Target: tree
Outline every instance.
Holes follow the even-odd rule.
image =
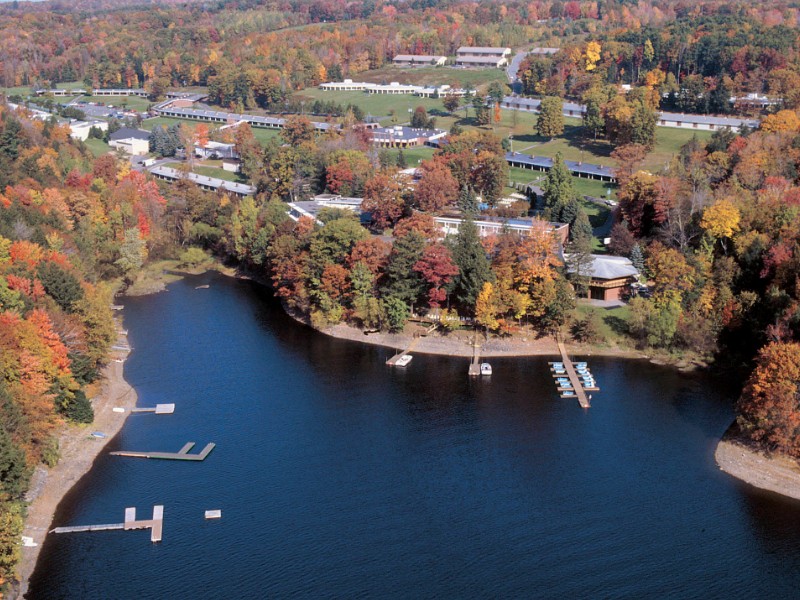
[[[78,301],[82,299],[84,294],[79,281],[74,275],[54,262],[46,261],[40,264],[37,270],[38,277],[47,292],[64,311],[71,312]]]
[[[488,330],[493,331],[499,329],[500,325],[497,316],[497,300],[493,285],[486,281],[477,297],[475,305],[475,318],[477,322]]]
[[[587,295],[594,260],[591,254],[592,248],[592,239],[591,226],[585,211],[580,210],[571,231],[571,239],[565,250],[565,258],[568,274],[578,295],[583,296]]]
[[[644,276],[644,271],[645,267],[644,260],[644,256],[641,247],[638,243],[634,243],[634,244],[630,252],[630,260],[633,265],[637,270],[641,276]]]
[[[494,281],[494,276],[487,255],[480,242],[477,228],[471,217],[467,215],[462,221],[457,234],[451,248],[453,259],[459,270],[453,281],[454,294],[457,300],[470,312],[474,312],[475,303],[484,283]]]
[[[424,282],[419,272],[414,270],[414,265],[422,258],[424,249],[426,244],[425,240],[418,232],[412,231],[407,235],[396,239],[391,251],[385,273],[385,280],[383,288],[383,294],[396,298],[408,305],[415,304],[424,289]]]
[[[590,96],[585,101],[586,110],[583,115],[582,120],[583,128],[586,133],[596,140],[598,133],[604,130],[605,122],[600,102],[595,96]]]
[[[766,116],[761,123],[761,130],[765,132],[772,133],[786,132],[797,133],[800,129],[800,118],[794,110],[781,110],[774,114]]]
[[[508,86],[505,84],[497,81],[493,81],[495,82],[490,83],[487,90],[487,94],[494,104],[498,104],[502,102],[505,96],[508,91]]]
[[[455,94],[446,94],[442,100],[444,108],[451,114],[457,110],[460,105],[461,99]]]
[[[378,173],[366,182],[364,188],[364,199],[362,205],[364,211],[370,213],[373,226],[379,230],[392,226],[399,220],[403,213],[405,204],[402,193],[403,189],[396,177],[385,171]]]
[[[303,143],[314,141],[315,130],[309,119],[303,115],[290,115],[286,119],[280,135],[289,144],[293,146],[298,146]]]
[[[430,120],[427,114],[427,112],[424,106],[418,106],[414,111],[412,115],[410,125],[414,128],[418,128],[425,129],[429,127]]]
[[[453,276],[458,274],[458,268],[454,263],[449,249],[439,243],[434,243],[427,246],[413,268],[417,272],[421,274],[423,278],[430,286],[428,293],[429,304],[430,308],[438,308],[446,299],[446,292],[442,288],[450,282]]]
[[[570,211],[573,211],[577,203],[576,194],[572,182],[572,177],[563,160],[560,151],[553,160],[553,164],[547,175],[543,188],[544,205],[549,210],[551,219],[569,223],[573,220],[568,216]]]
[[[800,456],[800,412],[797,401],[800,376],[800,343],[773,342],[763,347],[759,352],[755,367],[737,404],[737,423],[744,434],[768,450],[796,457]]]
[[[115,262],[127,279],[130,280],[133,274],[137,273],[143,265],[147,255],[147,249],[144,241],[140,236],[139,229],[132,228],[125,231],[124,240],[119,251],[120,256]]]
[[[395,296],[390,295],[383,298],[381,301],[382,308],[386,316],[388,326],[390,331],[398,331],[402,330],[409,315],[409,307],[402,299]]]
[[[630,141],[635,144],[640,144],[650,149],[654,146],[656,137],[656,129],[658,121],[658,114],[643,102],[637,102],[630,122]]]
[[[719,240],[725,253],[727,254],[726,239],[730,238],[738,231],[741,217],[739,210],[733,204],[729,199],[721,199],[714,204],[706,208],[701,219],[700,226],[712,237]]]
[[[564,122],[562,101],[559,97],[550,96],[542,99],[540,107],[540,113],[537,120],[536,127],[536,133],[543,137],[552,138],[562,134],[564,130]]]
[[[458,198],[459,190],[458,182],[452,175],[449,169],[440,161],[436,160],[424,161],[421,165],[422,174],[414,191],[416,201],[420,209],[427,212],[436,212],[447,206],[453,205]]]

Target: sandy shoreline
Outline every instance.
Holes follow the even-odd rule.
[[[780,456],[769,456],[750,447],[737,440],[732,436],[726,434],[717,446],[715,453],[715,460],[721,470],[738,479],[755,487],[777,493],[791,498],[800,500],[800,465],[795,461],[789,458]]]
[[[60,460],[54,468],[38,467],[32,479],[27,498],[30,502],[22,535],[32,537],[37,547],[22,547],[22,557],[17,569],[19,582],[11,591],[10,598],[21,598],[27,591],[29,579],[35,568],[41,546],[50,527],[57,507],[64,496],[82,476],[90,470],[96,458],[106,445],[121,429],[132,407],[136,406],[137,396],[135,391],[123,378],[123,362],[115,362],[114,357],[104,370],[101,391],[92,402],[95,413],[95,420],[90,426],[66,425],[59,438]],[[94,431],[102,431],[107,437],[103,439],[93,438],[90,434]],[[125,413],[112,412],[114,407],[125,407]],[[126,342],[126,337],[121,335],[117,343]]]
[[[488,357],[558,356],[559,352],[556,341],[553,337],[534,339],[527,337],[497,338],[491,336],[488,340],[479,334],[480,356]],[[340,324],[318,331],[326,335],[340,339],[345,339],[362,343],[397,349],[406,349],[415,338],[408,334],[395,334],[382,332],[365,335],[361,329],[344,324]],[[447,335],[433,334],[426,337],[418,338],[412,353],[470,357],[473,353],[471,334],[465,338],[452,334]],[[579,354],[583,356],[610,356],[632,358],[646,358],[643,354],[631,350],[609,347],[607,348],[567,344],[567,348],[570,354]],[[297,321],[305,322],[293,315]]]

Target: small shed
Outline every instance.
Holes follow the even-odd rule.
[[[609,301],[620,300],[626,288],[638,279],[639,272],[628,258],[620,256],[592,255],[591,280],[589,287],[589,295],[591,299]]]

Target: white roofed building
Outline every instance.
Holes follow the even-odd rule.
[[[444,66],[448,57],[441,55],[421,55],[399,54],[393,58],[393,64],[400,66]]]

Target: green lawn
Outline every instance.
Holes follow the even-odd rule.
[[[413,110],[420,106],[424,106],[427,111],[444,111],[441,100],[424,98],[411,95],[393,95],[371,94],[360,91],[324,91],[317,88],[309,88],[295,94],[296,98],[309,102],[315,100],[331,101],[343,105],[352,104],[360,107],[366,114],[378,117],[388,117],[393,109],[395,113],[394,122],[399,123],[408,122],[410,118],[409,109]],[[312,114],[311,119],[315,118]],[[391,123],[387,121],[387,125]]]
[[[141,124],[141,128],[147,130],[152,131],[154,127],[160,126],[164,126],[169,127],[175,124],[183,123],[187,121],[181,119],[165,117],[153,117],[155,118],[144,119]]]
[[[507,78],[504,69],[466,69],[447,67],[397,67],[392,65],[375,70],[364,72],[352,77],[353,81],[362,81],[374,83],[387,83],[395,81],[405,84],[422,85],[441,85],[446,84],[456,87],[463,87],[470,84],[477,89],[485,88],[493,81],[507,83]]]
[[[417,167],[420,161],[430,159],[433,155],[436,149],[426,146],[412,147],[414,148],[402,149],[408,168]],[[392,149],[387,149],[388,153],[392,158],[396,160],[400,150]]]
[[[630,308],[626,306],[607,308],[592,306],[586,302],[580,301],[575,310],[575,314],[576,318],[581,318],[592,311],[597,317],[596,321],[598,325],[599,341],[599,345],[613,344],[620,343],[625,346],[628,340],[627,329],[627,323],[630,317]]]
[[[146,111],[152,103],[148,98],[133,96],[81,96],[80,100],[84,102],[92,102],[109,106],[120,107],[124,107],[128,109],[139,111]]]
[[[142,121],[141,127],[146,130],[152,131],[152,129],[158,126],[164,126],[169,127],[176,124],[185,123],[192,125],[199,123],[199,121],[193,120],[187,120],[168,117],[154,117]],[[252,128],[253,135],[262,145],[269,140],[276,137],[280,134],[280,130],[274,129]],[[213,129],[217,124],[210,124]]]
[[[84,142],[86,145],[94,155],[96,157],[103,155],[107,153],[111,150],[110,146],[102,140],[94,138],[89,138]]]

